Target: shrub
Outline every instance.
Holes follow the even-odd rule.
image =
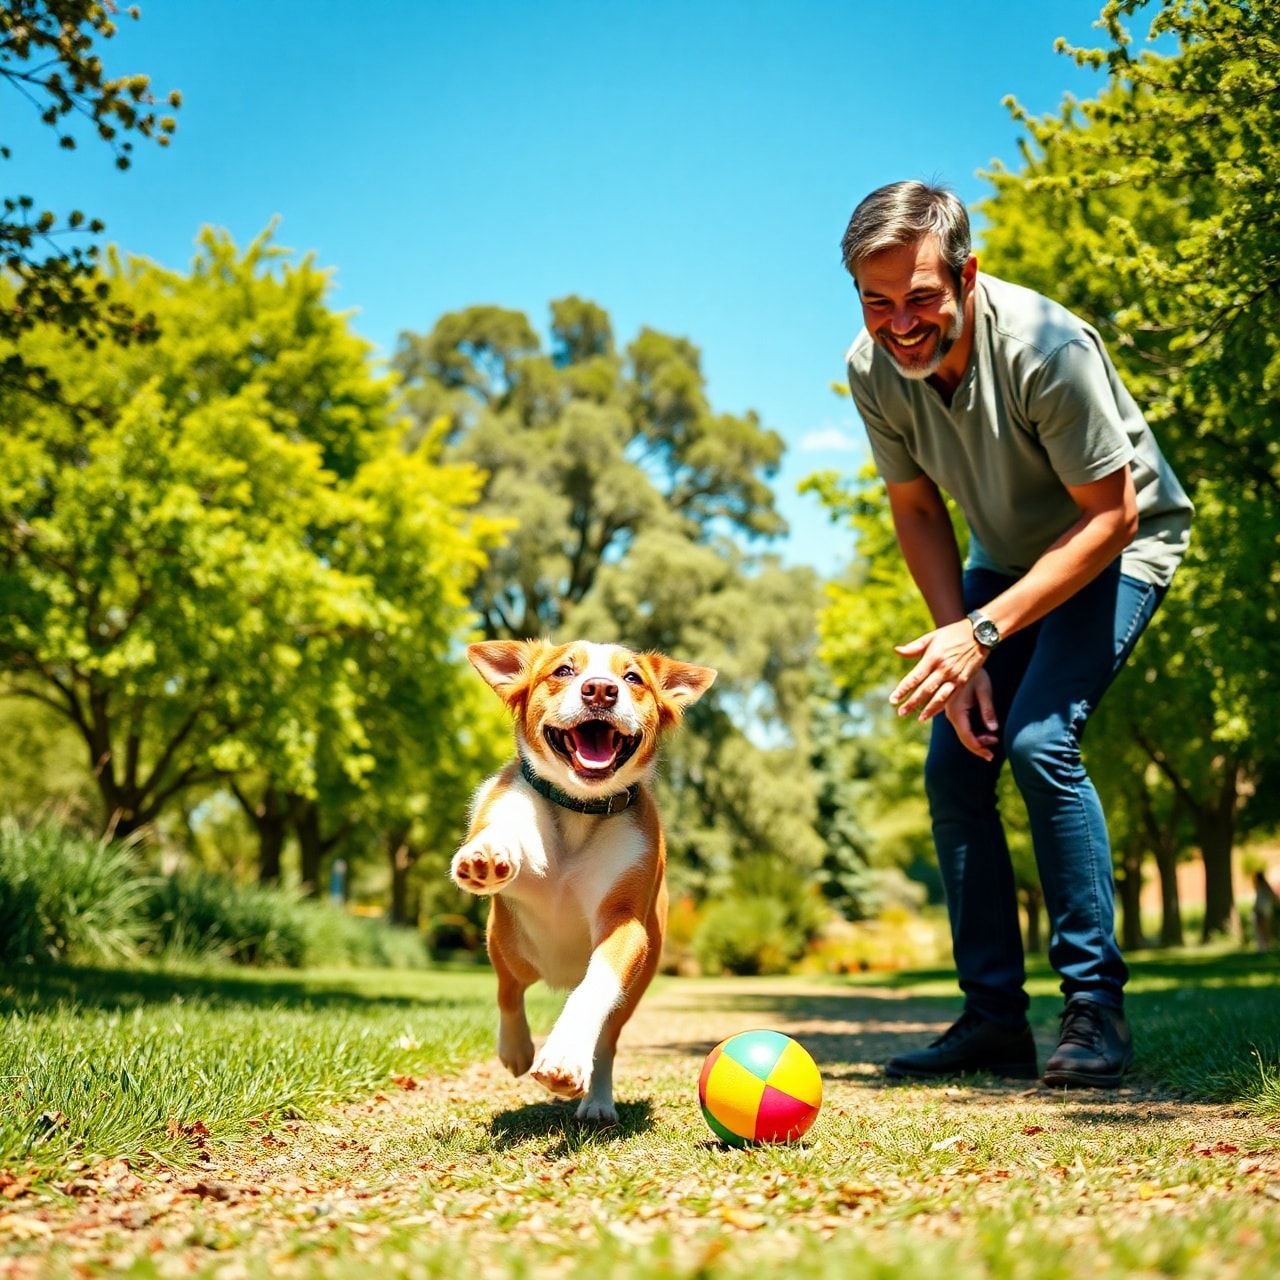
[[[158,947],[171,954],[213,955],[236,963],[293,967],[363,965],[391,967],[421,967],[428,958],[422,937],[414,930],[396,929],[380,921],[357,918],[328,903],[306,899],[286,889],[255,885],[243,885],[203,871],[186,871],[159,881],[143,904]]]
[[[63,959],[87,962],[134,958],[145,936],[145,924],[138,907],[151,888],[150,879],[142,874],[132,845],[126,842],[114,844],[86,837],[49,818],[28,826],[8,817],[0,819],[0,960],[8,963],[52,959]]]
[[[802,939],[788,933],[785,906],[770,899],[728,897],[707,907],[694,937],[694,951],[703,973],[729,973],[747,975],[785,972],[804,944]]]
[[[201,871],[184,871],[157,881],[143,904],[157,948],[170,954],[212,956],[238,963],[300,967],[307,961],[307,920],[300,900],[282,891],[241,885],[224,877]]]

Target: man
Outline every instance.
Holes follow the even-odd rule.
[[[1080,761],[1080,740],[1088,717],[1152,616],[1187,546],[1192,507],[1093,329],[1048,298],[979,272],[964,207],[951,191],[917,182],[899,182],[873,192],[856,208],[843,240],[843,260],[857,287],[865,326],[848,353],[849,384],[886,489],[900,549],[937,628],[895,649],[915,664],[889,698],[900,714],[934,722],[924,777],[945,889],[964,1013],[940,1039],[888,1062],[889,1076],[930,1078],[984,1070],[1015,1077],[1037,1075],[1036,1050],[1026,1018],[1025,972],[1012,868],[996,802],[997,777],[1006,758],[1026,804],[1052,934],[1049,953],[1066,997],[1060,1040],[1043,1073],[1051,1085],[1118,1085],[1133,1055],[1122,999],[1128,972],[1114,937],[1114,891],[1108,834],[1096,792]],[[955,500],[970,527],[968,557],[963,569],[942,490]]]

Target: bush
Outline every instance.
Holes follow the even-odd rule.
[[[0,964],[56,959],[82,963],[136,958],[143,950],[171,956],[213,957],[237,963],[291,967],[360,965],[404,968],[425,966],[428,958],[423,938],[416,930],[392,927],[381,921],[357,918],[328,903],[309,900],[282,889],[240,884],[208,872],[188,871],[169,876],[147,875],[133,843],[94,840],[49,819],[29,827],[11,818],[0,819]]]
[[[803,946],[803,940],[788,933],[785,907],[776,900],[730,897],[710,905],[705,912],[693,940],[694,951],[702,972],[710,974],[726,972],[742,975],[784,973]]]
[[[152,883],[141,871],[132,844],[99,841],[74,832],[49,819],[27,826],[7,817],[0,820],[0,961],[7,963],[55,959],[89,962],[134,958],[147,932],[139,908]]]
[[[186,871],[160,881],[143,903],[157,946],[169,954],[213,955],[236,963],[292,967],[363,965],[390,967],[422,967],[428,958],[422,936],[413,930],[393,928],[383,922],[355,917],[328,903],[307,899],[285,889],[255,885],[243,885],[203,871]]]

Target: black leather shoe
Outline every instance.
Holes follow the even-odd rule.
[[[1058,1046],[1047,1062],[1044,1077],[1045,1083],[1054,1086],[1114,1087],[1120,1083],[1132,1060],[1132,1037],[1126,1021],[1121,1012],[1081,996],[1071,998],[1061,1015],[1062,1027]]]
[[[885,1074],[892,1078],[943,1078],[981,1071],[1012,1078],[1034,1078],[1037,1073],[1036,1050],[1030,1027],[1026,1024],[1016,1029],[1005,1028],[967,1010],[945,1033],[926,1048],[894,1057],[885,1065]]]

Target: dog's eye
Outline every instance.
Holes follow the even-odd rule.
[[[575,670],[569,665],[566,664],[559,667],[552,673],[555,678],[568,678],[573,676]]]
[[[630,671],[624,675],[624,680],[637,685],[643,685],[643,678],[638,672]]]

